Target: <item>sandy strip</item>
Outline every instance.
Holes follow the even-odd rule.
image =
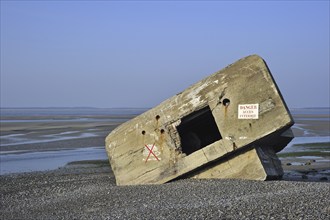
[[[93,137],[87,138],[75,139],[60,141],[55,141],[43,143],[37,143],[18,145],[6,146],[2,146],[0,150],[9,153],[12,151],[37,152],[54,150],[73,149],[87,147],[105,146],[104,145],[104,137],[100,136],[98,137]]]

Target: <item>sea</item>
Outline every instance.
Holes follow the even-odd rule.
[[[55,141],[76,139],[97,136],[98,134],[94,133],[92,129],[81,132],[70,131],[53,134],[44,135],[42,138],[34,139],[22,131],[22,133],[13,133],[3,132],[7,126],[13,126],[17,123],[31,123],[35,122],[51,124],[61,122],[61,123],[84,122],[99,122],[107,120],[110,123],[122,123],[148,110],[150,108],[87,108],[82,107],[78,108],[0,108],[0,123],[1,127],[0,140],[0,175],[14,173],[37,171],[51,170],[60,168],[73,161],[92,160],[107,160],[107,157],[104,146],[93,146],[81,148],[58,150],[43,150],[31,152],[18,149],[14,150],[8,150],[10,146],[22,146],[25,144],[47,144]],[[301,130],[303,135],[294,138],[282,152],[289,152],[302,151],[305,149],[300,144],[313,143],[330,143],[330,138],[329,129],[325,131],[320,135],[320,132],[315,132],[303,125],[312,122],[330,123],[330,108],[297,108],[290,110],[294,120],[299,122],[294,125],[292,129]],[[330,151],[330,146],[325,148],[325,153]],[[3,150],[4,146],[7,149]]]

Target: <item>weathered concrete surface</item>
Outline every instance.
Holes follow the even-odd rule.
[[[188,173],[193,173],[203,168],[208,167],[203,174],[196,173],[196,177],[204,178],[215,177],[233,177],[237,176],[248,179],[265,179],[269,175],[281,176],[281,167],[277,165],[275,151],[285,146],[292,138],[284,138],[280,135],[293,125],[293,120],[288,110],[265,62],[257,54],[242,59],[215,73],[139,116],[121,125],[108,135],[106,139],[106,150],[118,185],[147,184],[157,184],[166,182]],[[229,174],[225,174],[226,163],[233,164]],[[255,174],[251,174],[251,169],[255,170]],[[234,155],[241,155],[240,160]],[[244,169],[249,166],[254,168]],[[222,162],[228,157],[228,161]],[[245,161],[250,159],[251,163]]]

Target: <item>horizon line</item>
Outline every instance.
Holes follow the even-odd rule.
[[[67,108],[72,109],[110,109],[151,109],[157,106],[151,107],[100,107],[82,106],[71,107],[67,106],[56,107],[52,106],[44,107],[37,106],[39,107],[34,106],[26,107],[1,107],[0,105],[0,109],[63,109]],[[330,110],[330,106],[310,106],[308,107],[287,107],[290,109],[319,109],[324,108],[322,109],[329,108]]]

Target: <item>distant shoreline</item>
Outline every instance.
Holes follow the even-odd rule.
[[[75,107],[64,106],[58,107],[42,107],[38,106],[22,107],[11,107],[5,106],[7,107],[0,107],[0,109],[48,109],[52,108],[57,109],[150,109],[153,107],[87,107],[89,106]],[[329,107],[325,106],[320,106],[318,107],[293,107],[288,109],[290,110],[309,109],[330,109],[330,105]]]
[[[129,109],[150,109],[153,107],[1,107],[0,109],[101,109],[113,109],[117,110],[124,109],[124,110]]]

